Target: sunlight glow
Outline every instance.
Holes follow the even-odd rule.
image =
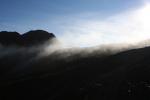
[[[142,26],[144,32],[149,32],[150,35],[150,4],[148,3],[143,7],[145,8],[140,9],[138,15],[139,13],[138,17],[140,22],[141,22],[141,26]]]
[[[150,3],[146,3],[146,4],[141,7],[140,7],[137,9],[131,9],[121,13],[114,15],[111,16],[102,20],[103,19],[98,18],[98,14],[95,15],[96,18],[94,20],[88,19],[86,20],[78,18],[73,21],[76,22],[69,26],[66,25],[62,26],[66,29],[62,32],[63,34],[60,38],[65,45],[70,47],[71,46],[80,47],[93,46],[107,44],[120,44],[118,43],[134,44],[142,41],[149,40],[150,40]],[[81,15],[84,16],[88,16],[86,15]]]

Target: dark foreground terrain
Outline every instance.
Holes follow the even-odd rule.
[[[59,53],[59,51],[46,56],[38,57],[39,53],[43,50],[38,48],[43,46],[32,47],[23,45],[23,47],[19,45],[20,46],[15,47],[9,45],[13,42],[7,43],[1,42],[2,46],[0,48],[0,100],[150,100],[150,47],[143,48],[130,50],[122,52],[115,54],[107,55],[109,54],[95,54],[88,56],[81,56],[81,53],[72,54],[71,56],[59,58],[59,56],[64,54],[63,52]],[[32,45],[34,43],[29,41],[34,39],[30,38],[29,37],[28,44]],[[69,49],[64,55],[70,52]]]

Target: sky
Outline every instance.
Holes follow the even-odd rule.
[[[94,46],[103,44],[118,43],[131,43],[147,39],[150,37],[150,31],[148,27],[150,22],[149,17],[150,19],[150,3],[149,5],[150,0],[0,0],[0,31],[16,31],[22,33],[24,33],[30,30],[42,29],[55,34],[60,41],[65,45],[70,47],[73,46],[77,47]]]

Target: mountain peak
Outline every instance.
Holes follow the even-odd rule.
[[[46,32],[48,31],[40,30],[32,30],[30,31],[25,33],[21,35],[20,33],[16,32],[1,31],[0,34],[0,44],[4,45],[5,46],[13,45],[22,46],[27,46],[40,45],[47,41],[52,39],[55,38],[56,38],[54,34],[52,33]]]

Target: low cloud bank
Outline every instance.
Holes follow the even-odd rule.
[[[76,15],[76,17],[73,16],[69,16],[70,20],[61,19],[60,22],[65,24],[60,27],[62,28],[61,32],[63,35],[61,34],[59,37],[61,42],[65,45],[69,47],[86,47],[109,44],[122,43],[133,44],[144,40],[149,39],[150,35],[150,30],[149,25],[150,27],[150,22],[149,17],[150,19],[150,12],[149,14],[150,9],[150,5],[147,1],[144,5],[134,9],[128,9],[125,11],[111,16],[104,18],[100,18],[101,14],[97,13],[90,13],[86,14]],[[84,19],[84,16],[90,17],[88,19]],[[77,17],[78,16],[83,16],[81,17]],[[61,21],[64,20],[64,22]]]

